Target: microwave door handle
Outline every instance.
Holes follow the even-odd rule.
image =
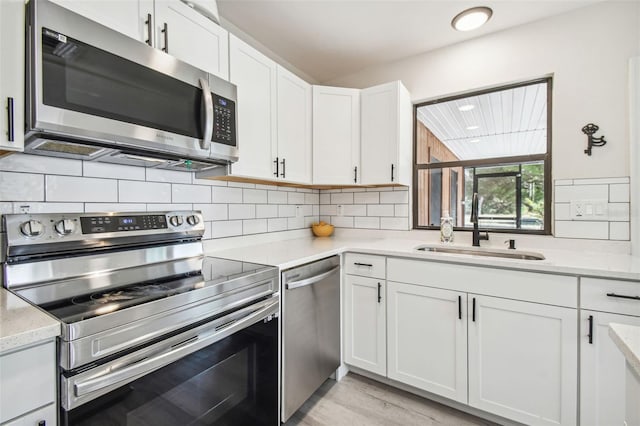
[[[214,114],[213,101],[210,88],[207,80],[200,77],[199,82],[200,86],[203,92],[203,96],[205,107],[205,119],[203,131],[203,138],[200,143],[202,149],[209,150],[213,134]]]

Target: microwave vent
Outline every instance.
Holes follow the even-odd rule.
[[[43,151],[76,155],[84,157],[92,157],[104,150],[104,148],[77,144],[67,142],[49,141],[45,141],[33,149],[36,151]]]

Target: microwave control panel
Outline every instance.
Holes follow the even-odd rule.
[[[212,94],[214,106],[214,124],[212,141],[232,146],[236,146],[236,106],[234,101],[216,94]]]

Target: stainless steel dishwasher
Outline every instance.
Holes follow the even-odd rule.
[[[283,381],[283,399],[282,422],[287,421],[300,407],[339,366],[340,362],[340,261],[339,256],[334,256],[282,272],[282,282],[284,289],[283,312]]]

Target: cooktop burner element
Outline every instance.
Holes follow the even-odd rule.
[[[108,292],[91,294],[88,299],[80,297],[75,297],[70,301],[74,304],[79,304],[91,306],[114,302],[125,301],[141,297],[156,296],[168,296],[171,291],[170,287],[158,284],[151,284],[147,285],[135,285],[131,287]]]

